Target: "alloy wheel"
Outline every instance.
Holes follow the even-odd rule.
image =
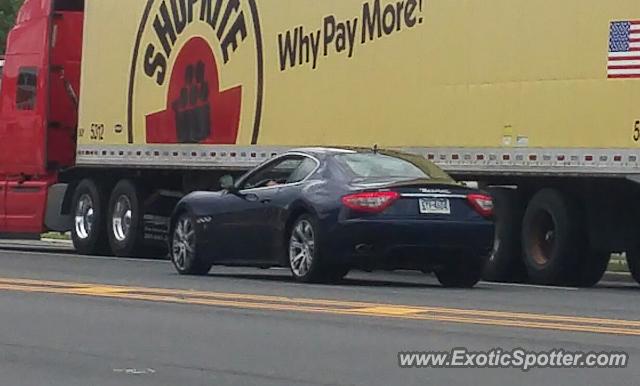
[[[83,194],[78,201],[75,213],[75,232],[78,238],[83,240],[89,238],[94,224],[95,216],[95,212],[93,200],[89,194]]]
[[[186,270],[187,268],[188,261],[193,259],[195,251],[195,231],[191,219],[185,215],[184,217],[180,218],[176,224],[173,235],[172,248],[172,258],[177,268],[181,270]]]
[[[295,226],[290,237],[289,248],[289,256],[291,269],[296,276],[301,277],[306,275],[309,271],[313,263],[315,247],[315,236],[312,224],[307,220],[300,220]]]
[[[113,212],[112,221],[113,234],[118,242],[123,242],[128,238],[131,227],[132,217],[132,207],[129,198],[125,195],[121,195],[116,202]]]

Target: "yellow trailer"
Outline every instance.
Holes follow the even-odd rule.
[[[52,214],[68,215],[88,208],[79,191],[85,192],[100,223],[112,217],[115,208],[101,202],[119,202],[118,194],[145,205],[136,206],[133,240],[158,238],[173,207],[170,200],[196,189],[216,189],[218,176],[244,170],[296,146],[375,146],[407,150],[432,160],[458,178],[476,181],[493,193],[497,207],[497,234],[495,250],[487,265],[486,278],[500,280],[523,280],[551,284],[592,285],[602,277],[611,252],[627,252],[634,276],[640,280],[639,204],[640,157],[640,4],[634,0],[38,0],[27,0],[13,36],[46,32],[44,39],[55,53],[64,44],[71,48],[79,36],[57,29],[65,18],[83,18],[81,55],[78,88],[69,74],[73,67],[51,66],[58,93],[64,89],[78,105],[76,144],[58,134],[58,140],[74,147],[74,165],[51,162],[58,190],[51,200]],[[6,78],[15,81],[17,49],[8,49]],[[48,28],[27,26],[40,11],[47,15]],[[97,236],[84,252],[97,252],[102,241]],[[32,71],[24,76],[25,83],[38,75]],[[135,254],[140,250],[131,246],[126,254]],[[60,133],[54,124],[46,132]]]
[[[317,145],[373,145],[444,150],[449,162],[455,148],[465,149],[475,161],[489,161],[492,152],[500,161],[515,161],[519,149],[526,149],[527,166],[569,166],[576,172],[635,169],[638,163],[634,153],[640,139],[640,115],[634,104],[640,94],[640,83],[634,78],[612,78],[613,74],[637,76],[640,53],[614,63],[610,48],[616,32],[628,23],[631,37],[640,8],[633,0],[606,2],[594,0],[411,0],[395,1],[377,0],[167,1],[126,1],[127,12],[122,12],[122,1],[96,0],[87,3],[81,93],[92,97],[80,99],[80,151],[108,146],[140,147],[171,143],[282,146]],[[187,83],[185,69],[198,62],[204,63],[210,96],[211,130],[191,128],[194,133],[177,135],[176,118],[206,106],[208,102],[185,103],[181,113],[173,108],[181,92],[202,86],[197,82]],[[98,135],[91,135],[91,128],[102,127]],[[502,160],[505,151],[514,159]]]

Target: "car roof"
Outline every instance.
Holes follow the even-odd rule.
[[[356,152],[352,149],[335,147],[305,147],[303,148],[291,149],[288,153],[296,153],[294,152],[302,153],[306,153],[316,155],[328,155],[339,154],[352,153]]]
[[[374,151],[374,148],[356,147],[346,147],[304,147],[290,150],[286,153],[303,153],[315,156],[329,156],[343,154],[370,153]],[[382,153],[389,154],[404,154],[404,153],[381,148],[377,150]]]

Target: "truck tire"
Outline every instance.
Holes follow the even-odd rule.
[[[522,282],[526,280],[526,270],[522,257],[521,228],[524,211],[524,202],[517,190],[503,188],[492,188],[488,191],[494,199],[494,211],[496,223],[494,249],[484,268],[483,276],[484,280],[499,282]]]
[[[92,180],[88,179],[84,179],[77,186],[72,197],[72,206],[73,224],[71,235],[74,247],[79,254],[92,255],[105,255],[109,253],[108,237],[105,231],[105,227],[106,195],[102,187]]]
[[[578,269],[576,269],[572,284],[578,287],[584,287],[586,288],[595,286],[603,277],[607,269],[610,258],[610,252],[604,251],[590,250],[583,255],[578,262]]]
[[[141,257],[145,255],[144,236],[144,221],[143,196],[133,181],[127,180],[121,180],[115,187],[111,194],[107,219],[107,231],[109,238],[109,243],[114,254],[119,257]]]
[[[636,282],[640,284],[640,245],[635,245],[628,249],[626,253],[626,259],[629,270],[633,278]]]
[[[536,284],[551,285],[570,285],[575,277],[578,259],[585,255],[585,244],[586,234],[578,207],[559,191],[552,189],[545,189],[538,192],[530,201],[524,216],[522,230],[522,239],[524,259],[530,281]]]

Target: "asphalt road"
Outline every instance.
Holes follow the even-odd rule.
[[[0,249],[0,386],[87,385],[461,385],[603,385],[637,385],[640,378],[640,312],[640,288],[623,276],[603,283],[596,289],[547,288],[483,283],[473,290],[441,289],[434,278],[416,273],[352,273],[340,285],[302,285],[292,282],[286,270],[225,269],[216,266],[209,277],[178,277],[168,262],[80,257],[57,249],[43,248],[38,252]],[[534,369],[526,372],[516,369],[401,369],[398,364],[398,351],[446,351],[462,346],[474,351],[496,348],[544,351],[558,348],[570,351],[626,351],[631,357],[626,369]]]

